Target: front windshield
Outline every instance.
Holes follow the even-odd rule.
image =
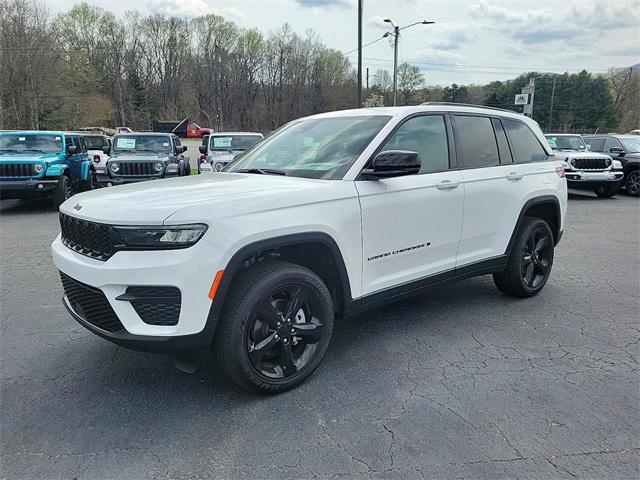
[[[171,144],[169,136],[155,135],[119,135],[115,137],[113,152],[116,153],[130,153],[134,154],[143,153],[171,153]]]
[[[103,146],[109,145],[106,138],[101,136],[83,136],[87,145],[87,149],[92,150],[102,150]]]
[[[585,150],[586,148],[582,137],[577,135],[573,136],[563,136],[545,135],[547,140],[552,149],[557,150]]]
[[[51,153],[61,152],[63,143],[61,135],[24,134],[2,134],[0,137],[0,154],[5,153],[30,153],[34,152]]]
[[[210,150],[215,151],[244,151],[251,147],[260,141],[262,137],[258,135],[216,135],[210,137]]]
[[[341,179],[360,154],[388,121],[392,117],[386,116],[353,116],[343,117],[311,118],[295,122],[276,133],[255,148],[228,165],[224,171],[230,172],[249,170],[277,170],[291,176],[324,179]]]
[[[640,153],[640,138],[622,138],[620,139],[627,153]]]

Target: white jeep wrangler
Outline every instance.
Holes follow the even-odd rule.
[[[269,392],[284,391],[304,381],[319,365],[329,344],[335,319],[411,295],[422,295],[429,287],[478,275],[492,274],[498,289],[517,298],[537,295],[550,277],[555,247],[562,235],[567,205],[567,187],[563,169],[535,122],[513,112],[463,105],[427,104],[413,107],[361,109],[327,113],[295,120],[216,174],[150,182],[94,191],[75,196],[60,207],[61,233],[52,244],[53,257],[64,286],[64,304],[74,318],[97,335],[129,348],[183,355],[211,348],[224,372],[241,386]]]

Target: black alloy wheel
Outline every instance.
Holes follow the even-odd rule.
[[[302,284],[290,284],[262,297],[251,314],[246,342],[247,352],[252,365],[261,375],[270,378],[281,378],[290,377],[308,365],[314,355],[322,336],[323,324],[318,312],[322,310],[319,305],[320,297]]]
[[[224,306],[217,325],[212,350],[223,373],[243,388],[269,393],[276,393],[291,389],[304,381],[320,364],[328,348],[334,324],[334,307],[331,293],[320,277],[313,271],[303,266],[280,260],[267,260],[256,263],[235,275],[224,300]]]
[[[532,232],[524,246],[521,256],[521,272],[523,281],[530,289],[535,290],[545,282],[550,272],[550,268],[553,256],[553,239],[548,237],[548,232],[543,229],[537,229]]]
[[[640,196],[640,170],[634,170],[629,173],[625,182],[625,187],[628,194],[634,196]]]

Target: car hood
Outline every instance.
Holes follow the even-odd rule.
[[[23,162],[27,163],[42,162],[46,163],[56,161],[60,158],[58,153],[33,153],[31,154],[4,154],[0,155],[0,162],[5,162],[18,163]]]
[[[562,150],[554,150],[555,155],[557,159],[561,160],[565,159],[592,158],[610,158],[610,156],[602,153],[589,151],[584,151]]]
[[[133,184],[102,188],[77,195],[63,203],[60,209],[63,213],[94,222],[125,225],[141,225],[160,224],[179,211],[194,209],[207,220],[220,216],[229,216],[250,210],[257,211],[284,205],[301,204],[305,198],[318,197],[311,194],[313,190],[325,190],[324,198],[332,195],[327,188],[342,182],[270,175],[234,173],[215,173],[210,175],[198,175],[159,180],[154,180]],[[179,215],[172,218],[169,223],[179,222],[178,218],[185,218]]]
[[[170,157],[166,154],[156,154],[151,153],[147,154],[131,155],[126,154],[118,155],[110,157],[109,161],[124,161],[122,162],[131,161],[156,161],[160,160],[164,161],[168,161]]]

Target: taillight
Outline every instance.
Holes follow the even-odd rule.
[[[564,178],[565,176],[565,168],[562,166],[558,167],[556,167],[555,171],[560,178]]]
[[[100,163],[101,159],[100,155],[96,154],[93,157],[94,162],[99,163]]]

